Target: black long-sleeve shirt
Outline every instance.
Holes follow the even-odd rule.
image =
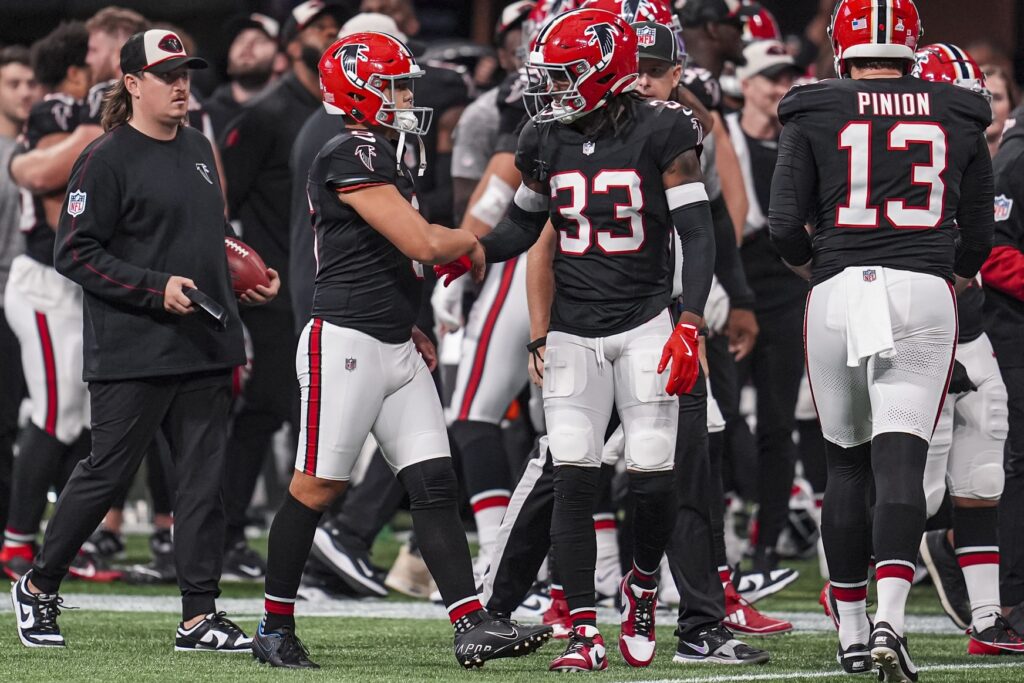
[[[191,128],[180,128],[172,141],[160,141],[124,124],[98,138],[83,151],[73,168],[58,228],[54,256],[56,270],[84,288],[84,380],[102,381],[171,375],[228,368],[245,363],[241,327],[224,249],[225,224],[223,198],[210,144],[201,133]],[[163,292],[172,274],[191,278],[198,288],[225,307],[229,315],[228,327],[221,330],[201,311],[182,317],[163,310]]]

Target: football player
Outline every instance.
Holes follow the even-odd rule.
[[[948,487],[953,506],[953,528],[928,531],[919,549],[946,610],[969,634],[969,654],[1024,653],[1024,643],[1000,613],[999,571],[998,504],[1004,485],[1003,454],[1007,431],[1007,394],[983,320],[984,295],[979,281],[973,278],[957,297],[958,338],[954,373],[943,408],[929,447],[924,483],[930,517],[938,511]],[[950,84],[987,94],[985,79],[979,66],[967,52],[952,44],[938,43],[919,49],[913,75],[925,80]],[[949,567],[962,574],[961,584],[966,583],[966,611],[944,591],[943,570]]]
[[[318,63],[324,108],[345,117],[347,126],[319,152],[309,172],[307,194],[317,236],[317,272],[312,315],[301,336],[296,355],[302,418],[295,469],[289,490],[270,530],[265,614],[252,644],[255,657],[276,667],[315,668],[295,634],[294,610],[297,591],[318,521],[329,504],[346,488],[353,466],[371,432],[407,492],[420,550],[439,588],[455,631],[455,655],[464,667],[482,666],[486,660],[530,653],[550,636],[550,627],[525,627],[492,616],[479,605],[468,548],[458,514],[457,488],[440,401],[430,374],[437,361],[433,344],[414,326],[421,295],[422,263],[445,262],[472,253],[476,264],[484,263],[474,235],[429,224],[418,214],[411,173],[400,160],[407,136],[418,137],[429,127],[431,109],[413,106],[413,80],[423,74],[406,45],[387,34],[367,32],[350,35],[331,44]]]
[[[910,77],[922,23],[912,0],[840,0],[834,8],[829,29],[839,79],[794,88],[780,103],[779,116],[784,124],[772,189],[769,219],[772,238],[785,262],[810,281],[805,324],[806,366],[826,444],[829,470],[822,529],[839,626],[838,662],[850,673],[867,671],[874,663],[887,681],[917,681],[918,672],[910,657],[905,632],[905,609],[927,513],[923,482],[928,448],[952,374],[957,333],[954,287],[965,288],[990,251],[993,229],[993,171],[983,132],[992,118],[989,104],[979,93]],[[872,622],[866,615],[868,564],[874,554],[878,609]],[[873,523],[866,494],[874,482]]]
[[[634,565],[621,583],[623,618],[619,649],[630,666],[648,666],[654,657],[654,620],[659,564],[674,523],[673,459],[678,417],[676,394],[691,391],[698,375],[697,339],[711,278],[714,241],[697,151],[704,130],[691,111],[674,103],[644,102],[632,94],[637,82],[637,33],[616,14],[585,8],[557,15],[540,30],[526,64],[532,78],[523,98],[532,119],[520,135],[515,162],[523,178],[506,219],[480,241],[488,262],[501,262],[522,253],[537,241],[549,217],[557,232],[550,334],[532,344],[544,358],[544,407],[555,471],[552,541],[574,627],[567,648],[549,667],[559,671],[589,671],[607,668],[604,642],[596,626],[594,583],[595,544],[591,517],[599,481],[603,440],[614,403],[623,421],[631,493],[636,499]],[[668,308],[673,287],[672,226],[682,233],[686,306],[675,329]],[[672,363],[667,386],[657,377]]]

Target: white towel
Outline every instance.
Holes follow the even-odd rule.
[[[848,367],[857,367],[861,360],[876,354],[884,358],[892,358],[896,353],[894,343],[885,274],[881,266],[856,266],[844,269],[846,300],[847,362]]]

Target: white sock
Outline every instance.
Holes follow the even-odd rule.
[[[478,540],[481,554],[489,557],[496,542],[502,519],[509,504],[510,494],[509,490],[500,490],[494,489],[481,492],[471,498],[471,503],[477,528]]]
[[[887,622],[899,636],[904,635],[905,625],[905,608],[916,567],[908,562],[897,560],[876,563],[876,587],[878,603],[878,608],[874,623]]]
[[[956,549],[956,554],[966,583],[972,611],[972,626],[977,633],[995,625],[996,617],[1000,614],[999,563],[998,548],[965,547]]]
[[[870,626],[866,611],[867,584],[866,580],[855,584],[843,584],[831,583],[831,590],[836,602],[836,609],[839,622],[839,637],[841,646],[845,649],[855,644],[867,644],[870,636]]]

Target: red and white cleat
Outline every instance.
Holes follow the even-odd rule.
[[[621,604],[621,628],[619,640],[619,649],[626,662],[632,667],[645,667],[651,664],[655,654],[655,612],[657,604],[657,589],[645,589],[631,583],[632,572],[628,572],[619,585]]]
[[[767,636],[791,632],[793,628],[791,623],[784,620],[772,618],[761,613],[738,594],[730,581],[725,586],[725,609],[726,615],[723,623],[735,632],[747,635]]]
[[[553,660],[549,666],[549,671],[574,672],[602,671],[608,666],[604,641],[597,628],[593,626],[580,626],[571,631],[567,648],[561,655]]]
[[[553,637],[557,639],[565,639],[569,638],[572,631],[572,624],[567,601],[563,598],[559,599],[553,599],[551,605],[543,614],[543,623],[553,628]]]

